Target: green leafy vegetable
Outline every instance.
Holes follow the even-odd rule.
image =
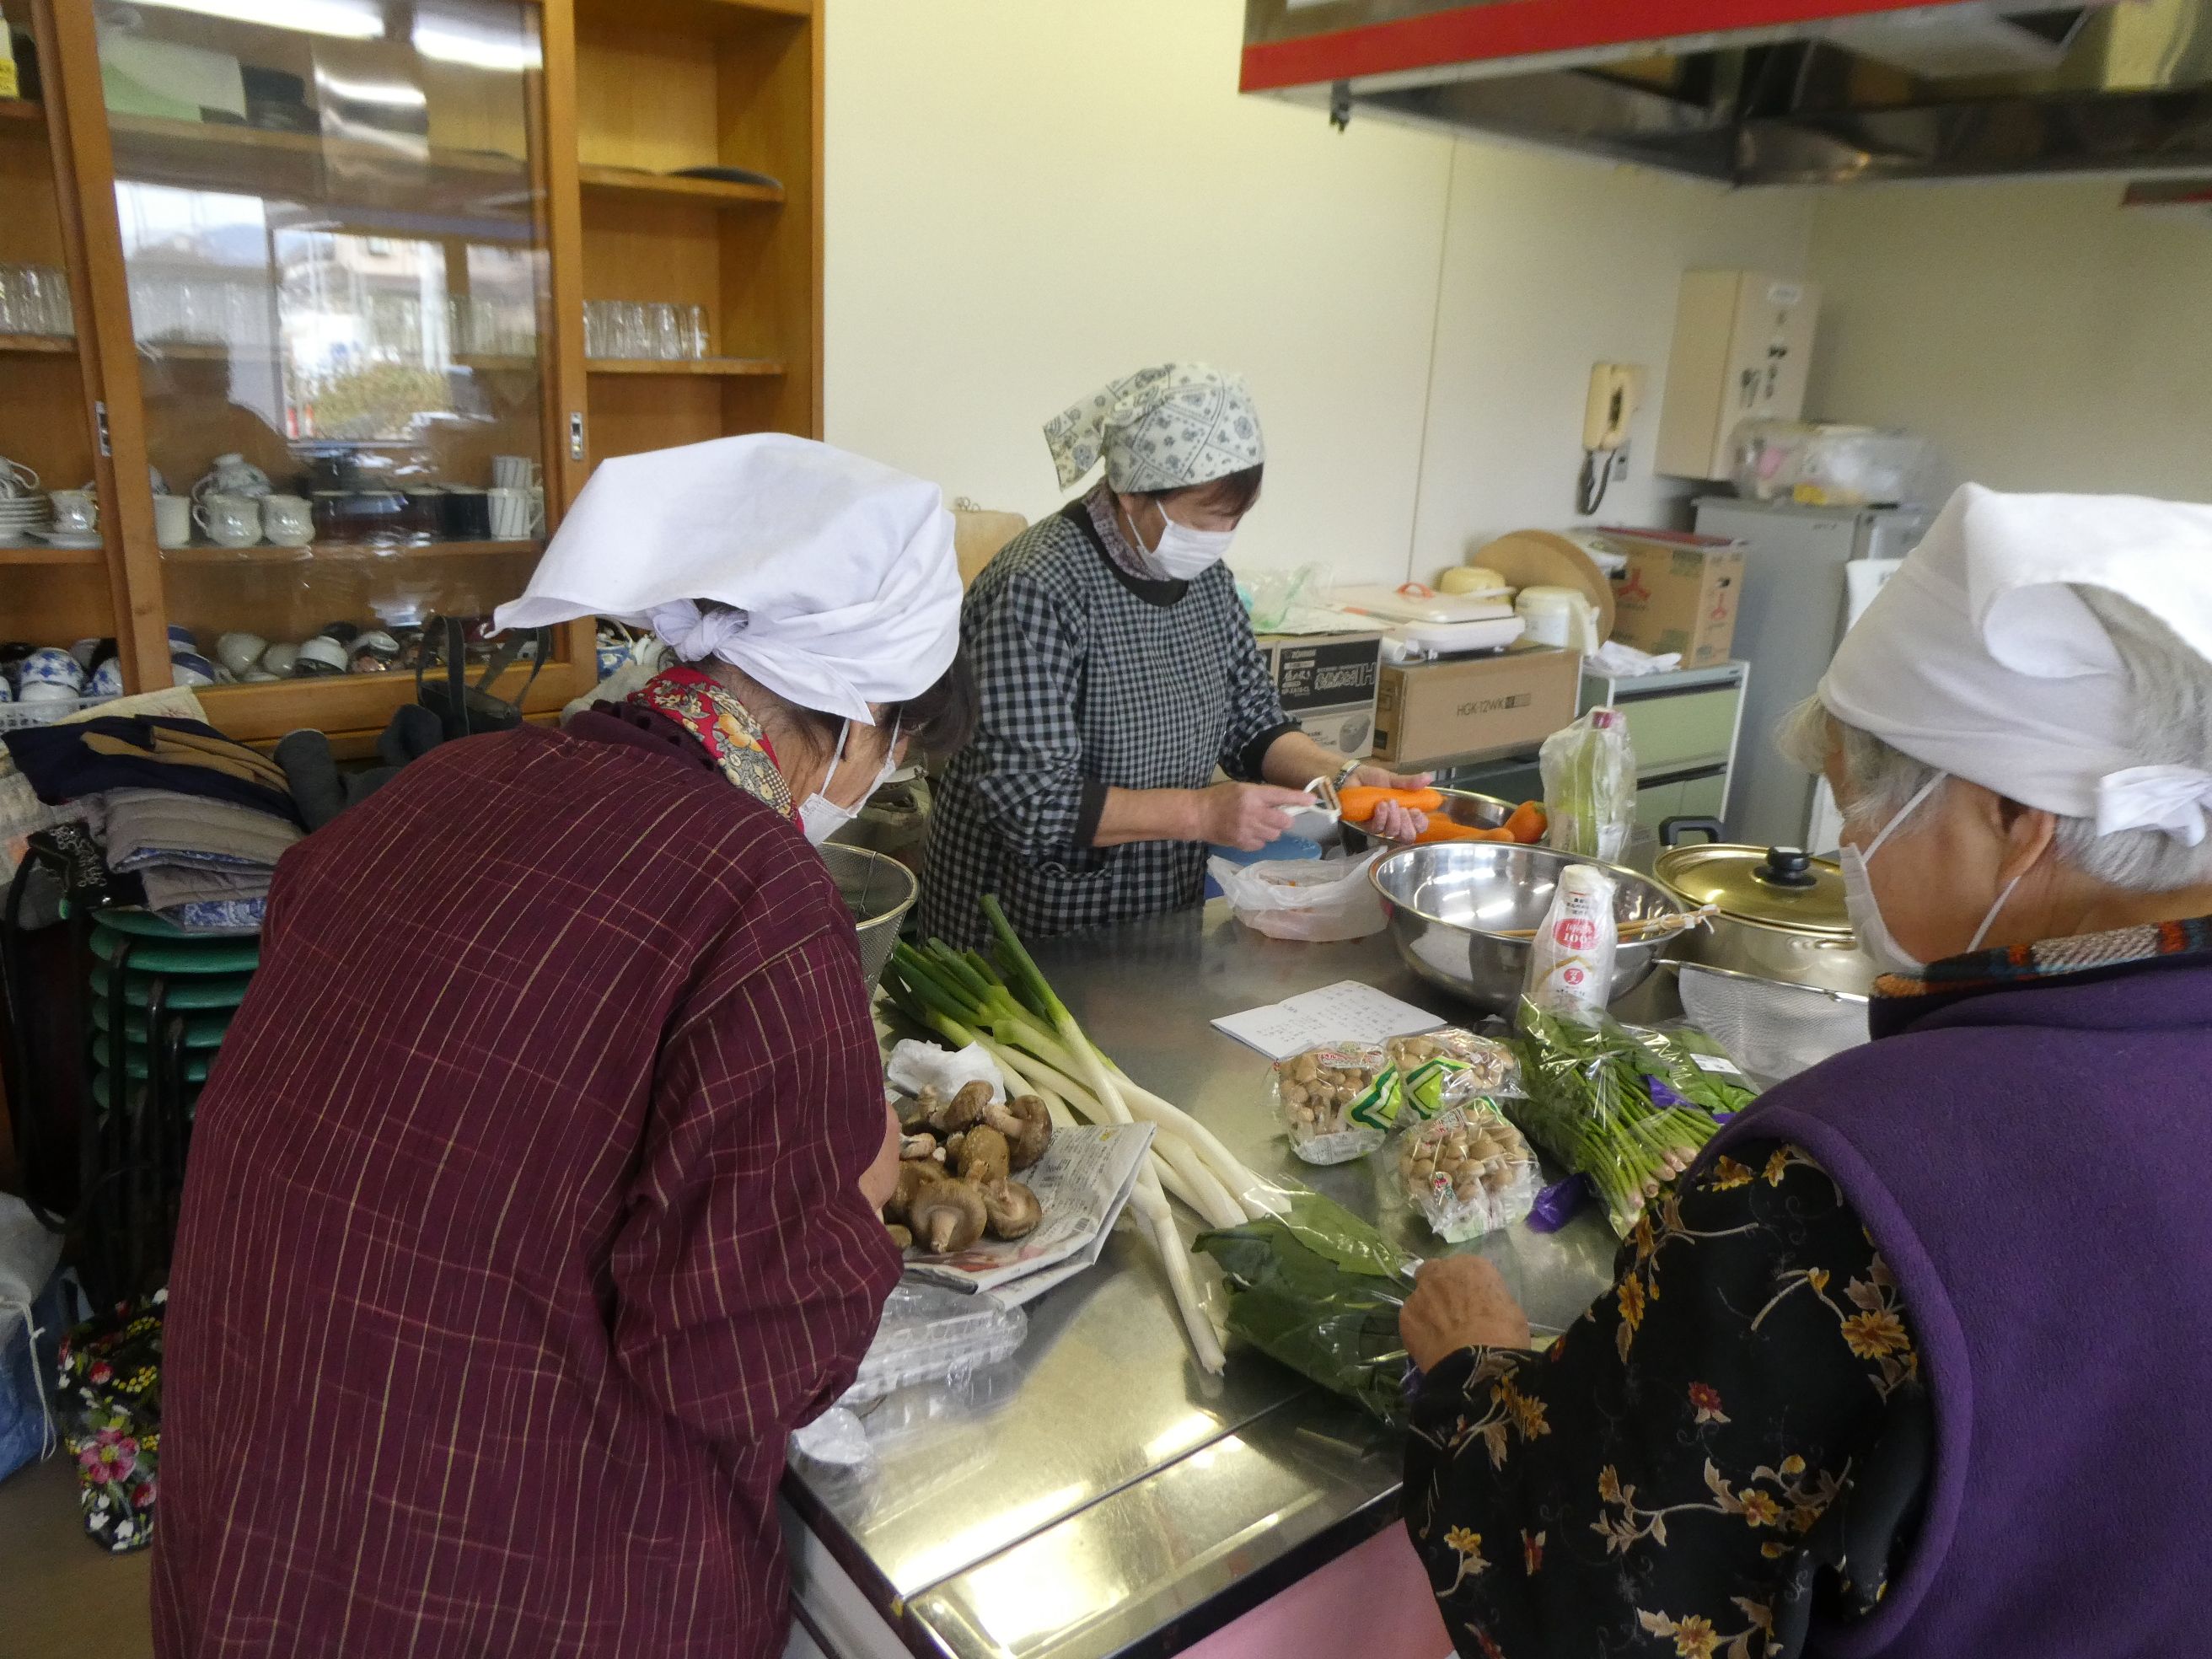
[[[1315,1382],[1352,1399],[1385,1423],[1402,1427],[1408,1418],[1402,1385],[1408,1361],[1397,1324],[1407,1286],[1404,1279],[1348,1269],[1309,1247],[1292,1226],[1271,1217],[1200,1235],[1194,1247],[1218,1260],[1231,1287],[1228,1330]]]

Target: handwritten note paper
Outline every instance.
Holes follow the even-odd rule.
[[[1224,1034],[1278,1061],[1332,1040],[1377,1042],[1390,1037],[1432,1030],[1444,1023],[1441,1018],[1356,981],[1346,980],[1279,1002],[1218,1018],[1212,1023]]]

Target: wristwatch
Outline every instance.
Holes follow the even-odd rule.
[[[1347,760],[1334,780],[1336,787],[1340,790],[1348,785],[1354,775],[1367,762],[1355,758]]]

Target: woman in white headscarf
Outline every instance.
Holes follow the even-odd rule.
[[[1048,423],[1044,434],[1063,489],[1104,465],[1097,486],[1009,542],[976,580],[963,610],[963,635],[975,665],[981,711],[975,740],[943,780],[935,801],[923,878],[923,927],[934,935],[969,943],[985,935],[978,900],[994,894],[1024,934],[1042,936],[1198,903],[1208,843],[1257,851],[1285,833],[1285,811],[1311,804],[1300,792],[1316,777],[1389,786],[1425,784],[1327,750],[1286,718],[1223,560],[1238,526],[1260,496],[1265,452],[1257,414],[1243,378],[1195,363],[1168,363],[1120,379]],[[1388,805],[1374,824],[1382,835],[1408,837],[1423,827],[1419,816]]]
[[[1886,969],[1870,1013],[1874,1039],[1774,1088],[1721,1131],[1703,1162],[1647,1210],[1619,1257],[1617,1285],[1541,1355],[1494,1269],[1464,1257],[1427,1267],[1401,1322],[1425,1373],[1409,1447],[1406,1510],[1461,1653],[1880,1654],[1895,1659],[2201,1652],[2212,1431],[2199,1395],[2212,1289],[2212,507],[2121,497],[2000,495],[1970,486],[1954,499],[1845,641],[1788,745],[1831,781],[1846,819],[1842,863],[1858,937]]]
[[[556,732],[532,726],[445,744],[289,853],[276,873],[259,968],[198,1106],[169,1301],[155,1623],[161,1655],[534,1653],[769,1659],[785,1650],[788,1597],[774,1498],[787,1435],[848,1386],[900,1265],[877,1210],[896,1177],[896,1145],[850,918],[813,842],[852,813],[908,745],[957,745],[972,706],[955,658],[959,588],[951,521],[935,487],[813,442],[757,435],[603,462],[502,624],[528,628],[599,612],[651,626],[680,665]]]

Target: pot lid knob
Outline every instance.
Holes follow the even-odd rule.
[[[1771,847],[1767,850],[1764,862],[1753,872],[1754,877],[1762,883],[1773,886],[1793,889],[1810,888],[1816,884],[1817,878],[1811,868],[1812,860],[1803,849],[1784,847]]]

